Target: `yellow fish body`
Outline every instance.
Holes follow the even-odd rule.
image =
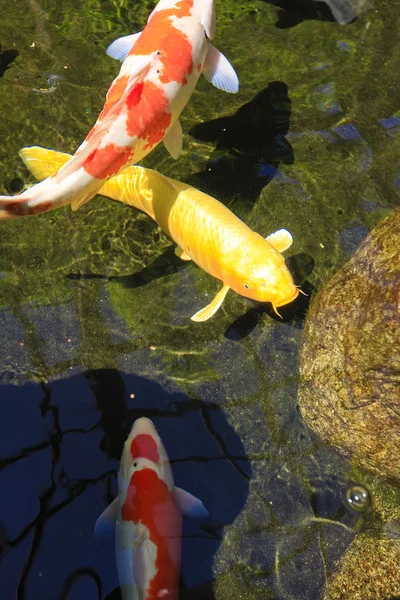
[[[211,303],[190,318],[195,321],[206,321],[218,310],[230,288],[242,296],[261,302],[270,302],[277,313],[277,308],[291,302],[298,296],[299,292],[281,254],[293,241],[290,233],[284,228],[265,238],[253,231],[220,202],[206,194],[188,185],[166,177],[153,170],[132,166],[110,179],[104,184],[99,193],[142,211],[152,218],[177,244],[176,254],[184,260],[192,260],[210,275],[222,281],[223,286]],[[55,172],[70,159],[70,155],[36,147],[29,147],[21,150],[20,155],[35,177],[41,180]]]

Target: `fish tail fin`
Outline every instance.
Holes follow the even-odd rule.
[[[41,181],[55,174],[70,161],[73,157],[69,154],[36,146],[22,148],[18,153],[27,167],[36,178]],[[71,206],[72,210],[76,210],[92,198],[97,192],[100,186],[99,182],[95,181],[93,186],[89,190],[86,188],[72,199]],[[53,207],[58,208],[58,205]]]
[[[45,212],[51,208],[51,204],[46,200],[40,201],[35,185],[20,194],[13,196],[0,196],[0,220],[8,220],[30,215],[38,214]],[[42,180],[57,171],[70,157],[61,153],[59,153],[36,146],[22,148],[19,153],[25,164],[37,179]]]
[[[19,152],[20,157],[36,179],[40,181],[54,174],[65,164],[70,160],[71,155],[44,148],[37,146],[23,147]]]
[[[35,146],[20,149],[19,154],[27,167],[40,182],[16,196],[0,196],[0,220],[8,220],[31,215],[36,215],[56,209],[67,204],[71,204],[74,211],[95,195],[102,183],[95,181],[93,185],[83,190],[73,197],[69,196],[57,195],[53,182],[49,177],[57,173],[71,159],[71,155]]]

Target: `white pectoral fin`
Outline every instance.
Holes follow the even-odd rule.
[[[174,159],[178,159],[182,151],[182,128],[179,118],[168,132],[163,139],[163,142],[167,150]]]
[[[105,510],[98,518],[95,524],[93,535],[98,539],[102,538],[107,537],[115,533],[117,519],[119,507],[118,496]]]
[[[230,93],[236,93],[239,88],[239,81],[234,69],[225,56],[210,43],[209,44],[209,48],[203,68],[202,72],[206,78],[211,83],[217,88]]]
[[[204,506],[201,500],[179,487],[175,487],[174,491],[174,495],[182,513],[187,516],[199,518],[204,518],[210,516],[207,510]]]
[[[288,249],[293,243],[293,238],[289,231],[283,228],[271,234],[265,238],[277,251],[281,253]]]
[[[194,314],[191,318],[192,321],[199,322],[206,321],[215,314],[224,301],[226,295],[230,288],[228,285],[224,285],[212,301],[212,302],[202,309]]]
[[[124,61],[128,55],[133,45],[137,40],[142,33],[141,31],[137,33],[119,38],[110,44],[106,51],[107,55],[117,60]]]

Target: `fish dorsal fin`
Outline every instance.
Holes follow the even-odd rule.
[[[293,243],[293,238],[289,231],[283,228],[271,234],[265,238],[268,243],[272,245],[274,249],[281,253],[288,249]]]
[[[199,518],[205,518],[209,516],[209,514],[207,510],[204,506],[200,499],[179,487],[175,487],[173,492],[176,500],[182,513],[187,516]]]
[[[116,525],[118,515],[119,505],[118,496],[103,512],[98,518],[95,524],[93,536],[98,539],[108,537],[114,533]]]
[[[58,182],[62,181],[83,165],[88,157],[97,147],[104,136],[108,131],[112,122],[120,111],[122,105],[125,101],[127,96],[135,85],[142,81],[146,74],[150,66],[152,60],[152,56],[146,56],[140,63],[131,75],[128,81],[124,92],[120,99],[110,110],[103,121],[94,126],[96,130],[91,138],[86,144],[82,144],[79,150],[75,154],[59,171],[56,176]]]
[[[209,49],[204,63],[202,72],[208,81],[218,89],[231,93],[236,93],[239,88],[239,81],[236,72],[226,57],[209,42]]]
[[[172,127],[164,137],[163,142],[167,150],[174,159],[178,159],[182,151],[182,128],[179,118]]]
[[[120,37],[110,44],[106,51],[107,55],[113,58],[122,62],[125,60],[133,46],[136,42],[142,32],[140,32],[126,36]]]
[[[202,309],[194,314],[190,319],[196,322],[202,322],[207,320],[215,314],[223,302],[227,293],[230,288],[228,285],[224,285],[212,301],[212,302]]]
[[[23,147],[19,152],[21,158],[34,177],[40,181],[54,174],[65,164],[71,159],[71,155],[37,146]]]
[[[140,524],[137,528],[137,534],[134,542],[133,573],[134,581],[139,590],[142,590],[142,594],[144,594],[148,585],[148,563],[156,560],[156,554],[157,550],[154,548],[154,544],[150,541],[148,529],[144,525]],[[139,594],[139,598],[143,598],[146,596]]]

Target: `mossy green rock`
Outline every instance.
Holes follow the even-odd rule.
[[[339,271],[313,301],[306,320],[301,353],[299,403],[305,421],[325,441],[333,445],[358,465],[395,480],[400,481],[400,211],[396,210],[367,237],[351,260]]]

